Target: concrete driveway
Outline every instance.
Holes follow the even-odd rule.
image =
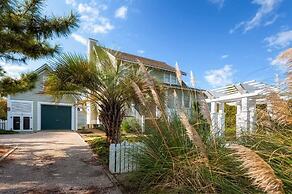
[[[118,189],[112,182],[105,172],[102,167],[97,165],[90,149],[77,133],[69,131],[57,131],[53,132],[42,132],[27,134],[0,135],[0,144],[17,145],[18,149],[5,160],[0,163],[0,193],[121,193]]]

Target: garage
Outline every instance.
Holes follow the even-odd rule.
[[[42,104],[41,107],[41,130],[71,130],[72,128],[72,106],[54,105],[50,105]]]

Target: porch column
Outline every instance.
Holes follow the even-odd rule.
[[[249,109],[250,113],[250,127],[249,131],[252,132],[256,129],[256,101],[257,100],[253,99],[249,101],[250,105]]]
[[[217,103],[215,102],[211,102],[211,130],[213,134],[217,135],[218,131],[218,118],[217,107]]]
[[[239,137],[241,133],[241,101],[236,103],[237,105],[236,104],[237,109],[236,118],[236,137]]]
[[[225,117],[224,106],[224,102],[220,102],[222,103],[219,103],[219,107],[218,118],[218,135],[224,135],[225,127]]]
[[[243,133],[247,132],[249,130],[250,124],[249,104],[249,100],[246,96],[245,98],[242,98],[241,103],[242,107],[241,116],[241,129]]]
[[[190,95],[189,98],[190,99],[189,102],[189,108],[192,108],[192,92],[190,90],[189,95]]]
[[[95,105],[89,102],[87,104],[87,126],[90,128],[94,128],[95,126],[95,125],[99,124],[97,110]]]

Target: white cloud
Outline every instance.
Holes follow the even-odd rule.
[[[75,33],[72,33],[71,36],[74,40],[82,44],[83,45],[87,46],[87,44],[88,40],[82,36]]]
[[[29,69],[27,65],[20,65],[10,64],[0,61],[0,66],[3,68],[6,73],[6,75],[16,78],[20,76],[21,73],[24,73],[28,71]]]
[[[98,4],[93,1],[89,3],[79,3],[78,4],[76,0],[66,0],[66,4],[67,3],[71,5],[79,11],[81,23],[80,26],[83,31],[100,34],[104,34],[108,33],[112,30],[114,29],[114,25],[111,23],[110,19],[104,16],[103,13],[108,8],[107,5],[103,4]]]
[[[224,5],[225,0],[207,0],[211,3],[217,5],[220,10]]]
[[[137,53],[142,54],[146,53],[145,52],[144,50],[137,50]]]
[[[292,61],[292,48],[290,48],[284,51],[279,54],[278,55],[277,57],[273,59],[271,57],[270,64],[274,66],[275,66],[275,67],[279,69],[277,70],[282,70],[283,72],[287,72],[288,65],[286,64],[289,64],[289,61]]]
[[[267,45],[270,49],[273,48],[278,49],[282,49],[289,46],[292,42],[292,30],[288,31],[284,31],[280,32],[279,33],[269,37],[265,38],[264,40],[267,44]]]
[[[92,29],[94,33],[96,33],[105,34],[114,29],[114,26],[109,22],[111,21],[106,20],[104,21],[103,21],[99,24],[95,24],[91,26]]]
[[[224,55],[223,56],[222,54],[221,59],[225,59],[229,57],[229,55],[227,54]]]
[[[66,4],[74,6],[76,5],[76,1],[74,0],[65,0]]]
[[[232,65],[226,65],[222,68],[218,69],[209,70],[205,72],[205,76],[204,76],[207,82],[213,87],[217,87],[226,85],[232,83],[233,79],[234,69],[233,71]]]
[[[268,26],[273,24],[279,17],[279,15],[275,15],[272,19],[266,22],[265,22],[264,26]]]
[[[118,18],[125,19],[127,17],[127,13],[128,9],[126,6],[122,6],[116,10],[115,13],[115,17]]]
[[[232,33],[239,29],[239,28],[243,28],[244,32],[250,31],[251,30],[256,27],[260,26],[264,21],[265,19],[269,19],[270,18],[269,16],[273,15],[273,19],[268,21],[263,25],[270,25],[276,21],[277,17],[277,15],[275,16],[272,14],[275,9],[279,3],[283,0],[253,0],[252,3],[260,6],[255,15],[251,20],[241,22],[234,27],[228,32]]]

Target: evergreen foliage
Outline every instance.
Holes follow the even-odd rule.
[[[73,29],[77,27],[78,18],[75,14],[71,13],[67,16],[60,17],[43,15],[42,11],[45,1],[43,0],[26,0],[22,1],[18,0],[1,0],[0,7],[0,59],[25,62],[27,58],[35,59],[46,56],[51,56],[59,51],[60,47],[57,45],[52,45],[47,41],[55,37],[67,36]]]
[[[0,60],[14,62],[26,62],[27,59],[37,59],[43,57],[51,56],[59,51],[60,49],[59,45],[51,45],[48,41],[56,37],[66,36],[70,34],[73,29],[77,27],[78,19],[75,14],[71,13],[67,16],[60,17],[44,15],[42,11],[45,3],[45,0],[0,0]],[[37,79],[37,75],[34,73],[23,74],[19,79],[14,79],[5,75],[5,72],[0,65],[0,96],[5,96],[19,92],[24,92],[33,88],[34,84]]]
[[[38,77],[36,73],[29,73],[27,74],[22,74],[20,78],[19,79],[15,79],[7,76],[5,76],[1,79],[0,80],[0,96],[6,96],[11,94],[15,94],[19,92],[24,92],[33,89],[37,80]]]

